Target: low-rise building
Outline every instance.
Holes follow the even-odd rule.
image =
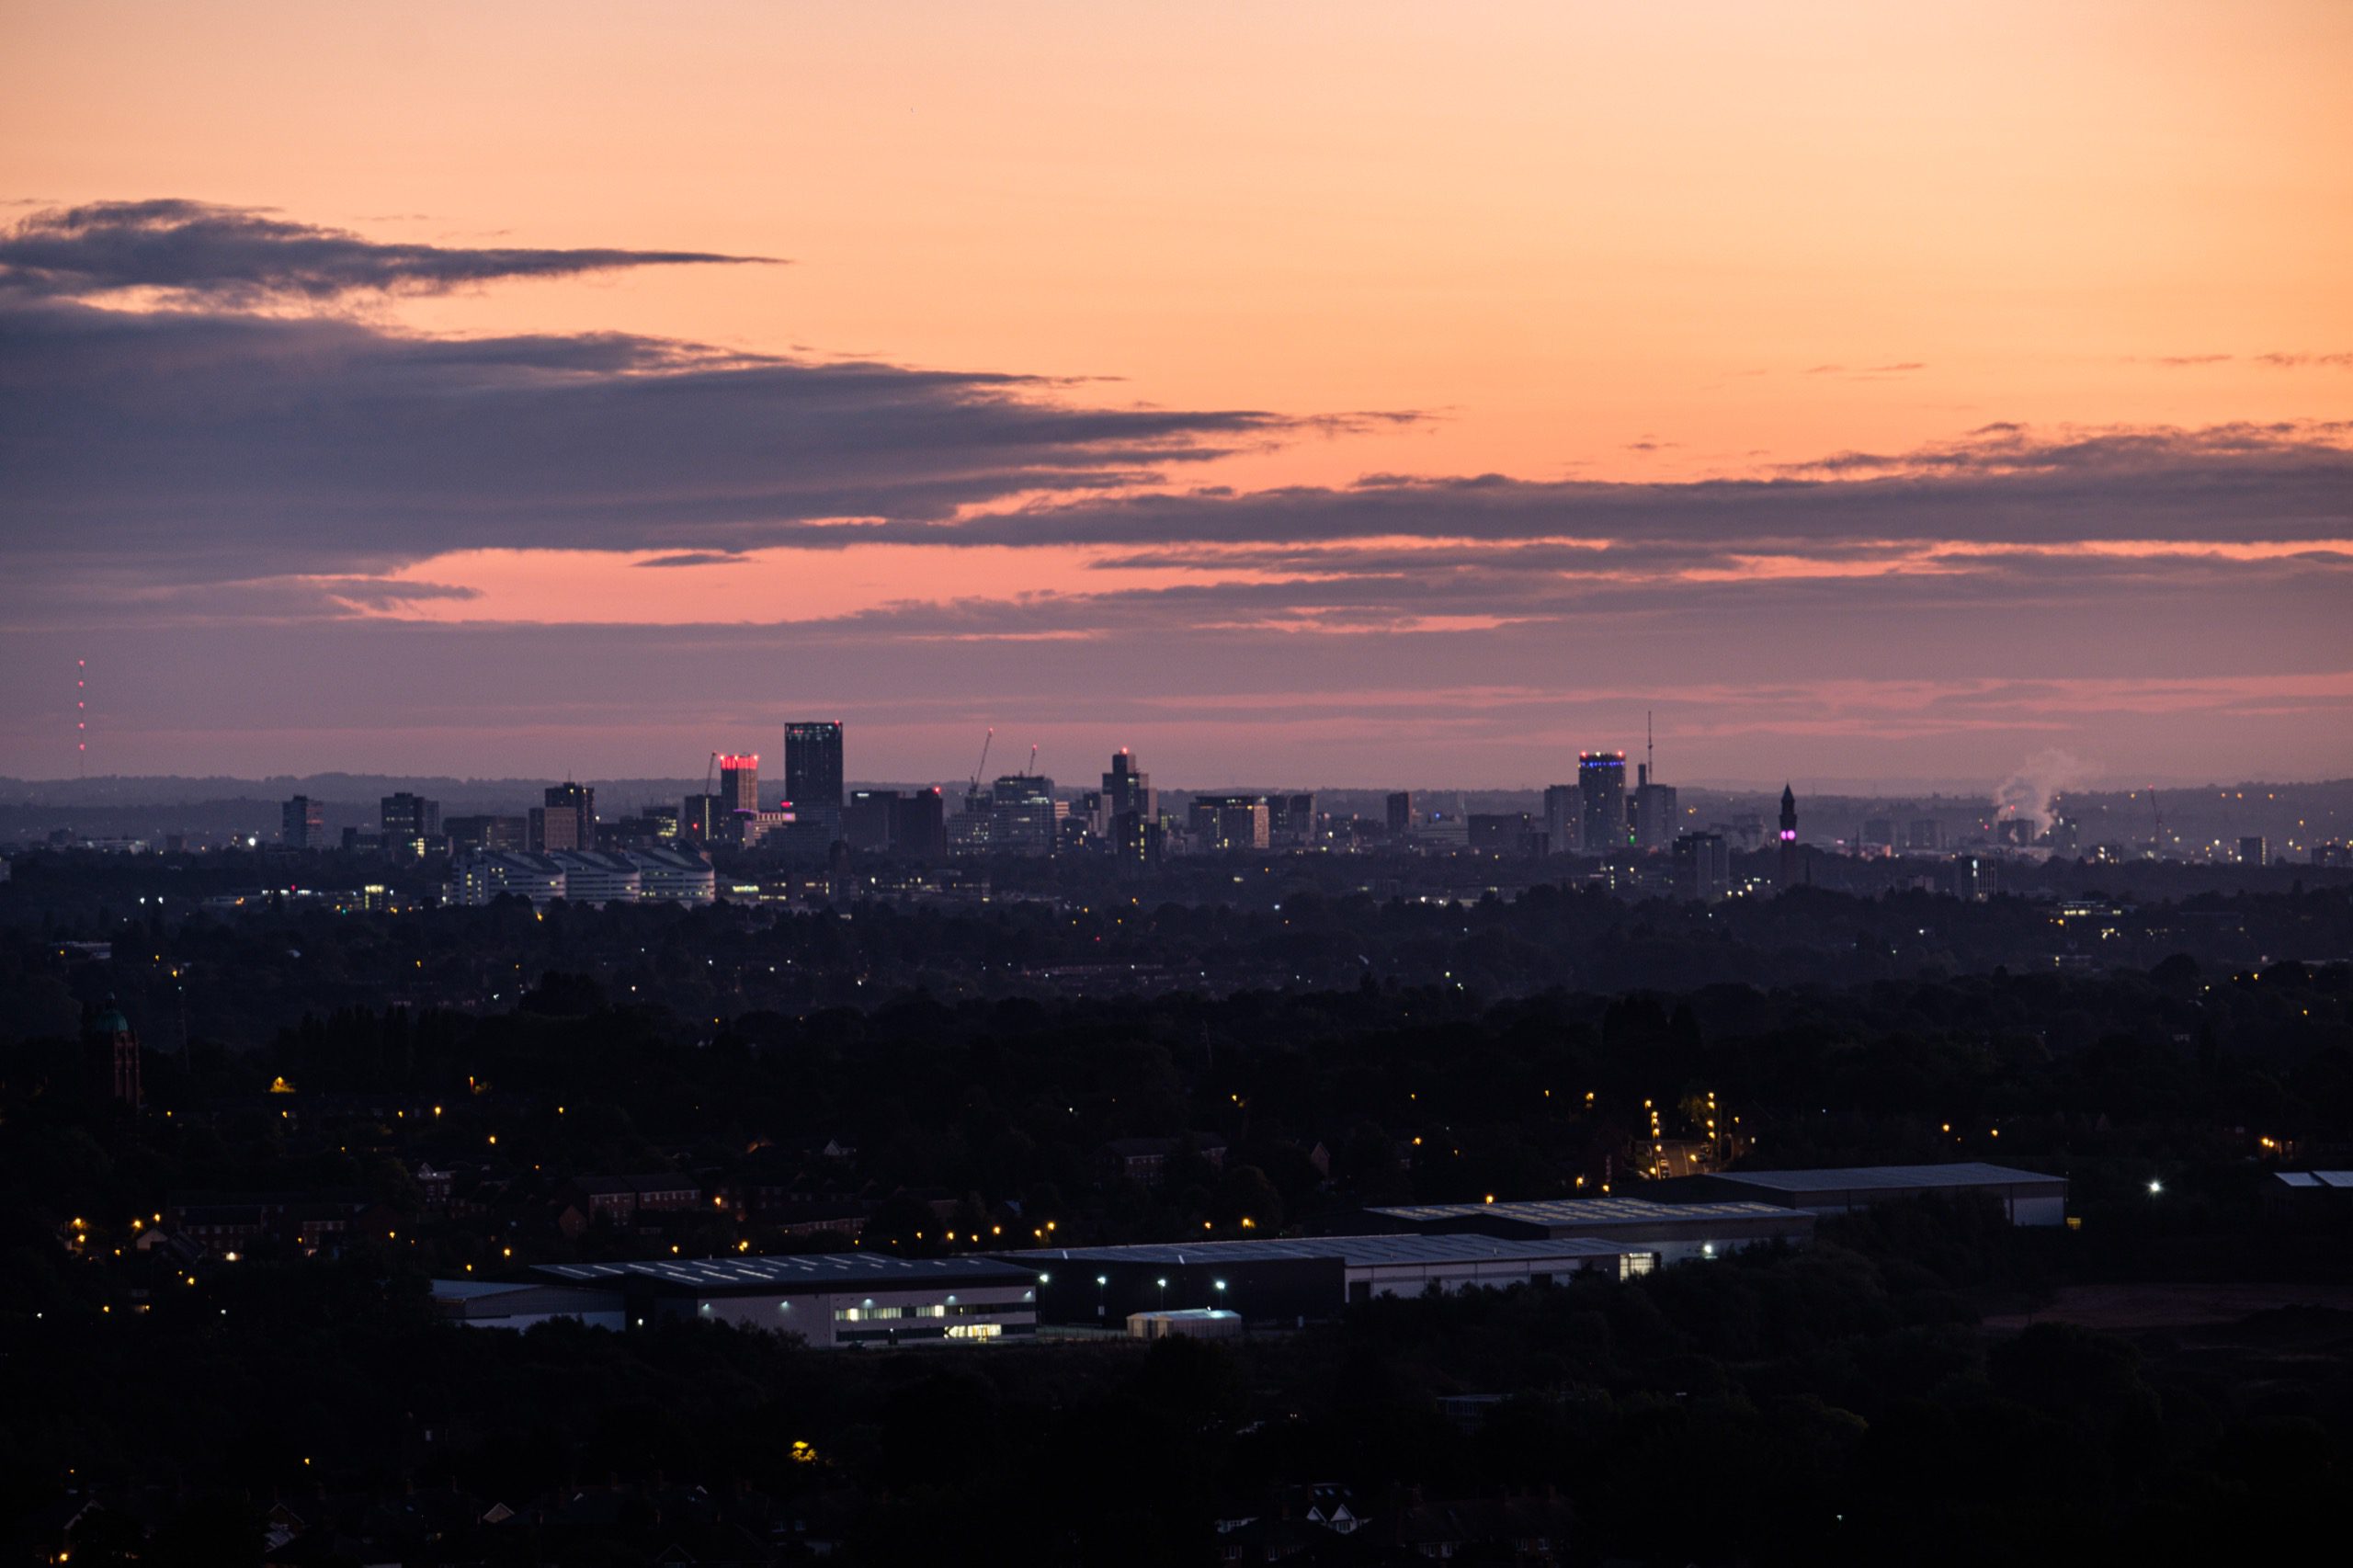
[[[704,1199],[700,1185],[693,1179],[668,1171],[645,1174],[585,1176],[574,1182],[576,1204],[591,1221],[608,1220],[625,1224],[642,1212],[675,1212],[699,1208]]]
[[[561,1318],[570,1318],[592,1326],[618,1330],[624,1326],[622,1305],[617,1293],[607,1290],[569,1286],[540,1281],[498,1282],[468,1279],[431,1281],[430,1298],[435,1314],[444,1321],[462,1324],[521,1329]]]
[[[569,903],[597,905],[637,903],[641,897],[642,873],[629,855],[585,850],[551,851],[546,858],[562,869],[565,878],[563,896]]]
[[[1119,1138],[1108,1142],[1097,1152],[1097,1164],[1107,1176],[1138,1181],[1148,1186],[1158,1186],[1164,1180],[1169,1162],[1183,1152],[1187,1140],[1173,1137]],[[1222,1169],[1226,1151],[1225,1141],[1211,1135],[1195,1135],[1191,1140],[1193,1151],[1213,1169]]]
[[[450,867],[449,903],[479,908],[508,894],[521,895],[540,906],[567,895],[567,878],[563,867],[550,856],[529,853],[481,851],[459,857]]]
[[[1149,1340],[1171,1337],[1207,1338],[1238,1337],[1246,1326],[1238,1313],[1222,1309],[1201,1308],[1133,1312],[1127,1316],[1125,1326],[1128,1337]]]
[[[708,905],[716,898],[716,875],[710,862],[699,855],[683,851],[664,849],[628,850],[622,857],[635,868],[640,879],[640,899],[645,902],[663,902],[693,905]]]
[[[230,1192],[174,1195],[163,1211],[162,1231],[186,1240],[206,1256],[233,1260],[268,1245],[309,1256],[338,1247],[372,1206],[367,1194],[345,1189],[325,1189],[310,1192]]]
[[[1745,1247],[1779,1242],[1802,1245],[1811,1239],[1816,1219],[1811,1211],[1756,1201],[1666,1203],[1644,1198],[1613,1197],[1508,1202],[1433,1204],[1378,1208],[1364,1211],[1369,1227],[1430,1233],[1472,1233],[1510,1239],[1594,1238],[1651,1252],[1663,1263],[1715,1257]]]
[[[647,1327],[666,1318],[713,1322],[796,1335],[814,1347],[877,1346],[928,1342],[980,1343],[1035,1334],[1039,1271],[1023,1263],[973,1256],[915,1260],[862,1253],[540,1266],[538,1274],[597,1295],[598,1312],[620,1311],[626,1328]]]
[[[1039,1267],[1040,1321],[1112,1326],[1139,1315],[1215,1310],[1235,1312],[1253,1323],[1302,1323],[1335,1317],[1347,1305],[1386,1296],[1417,1296],[1433,1287],[1446,1292],[1552,1283],[1591,1269],[1615,1279],[1649,1271],[1657,1261],[1654,1250],[1617,1242],[1579,1238],[1512,1240],[1477,1233],[1390,1233],[1054,1249],[1017,1255]]]
[[[1756,1201],[1819,1214],[1844,1213],[1882,1203],[1933,1194],[1950,1197],[1977,1193],[1996,1199],[2013,1224],[2053,1226],[2064,1223],[2068,1183],[2065,1177],[1974,1162],[1947,1164],[1829,1168],[1779,1171],[1721,1171],[1659,1183],[1651,1187],[1670,1201],[1727,1199]]]

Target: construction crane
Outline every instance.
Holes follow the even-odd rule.
[[[705,788],[699,799],[699,821],[694,824],[694,835],[699,839],[709,839],[713,832],[713,815],[711,802],[716,785],[716,774],[721,755],[714,749],[710,755],[706,774]]]
[[[1029,750],[1027,776],[1031,777],[1036,777],[1036,765],[1039,750],[1038,744],[1033,744]]]
[[[985,771],[985,767],[990,749],[993,744],[994,728],[990,727],[986,733],[983,748],[971,781],[972,790],[977,793],[982,778]]]

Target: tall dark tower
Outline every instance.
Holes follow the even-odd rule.
[[[722,812],[756,814],[758,811],[758,776],[759,757],[755,754],[721,754],[717,765],[720,770],[720,809]]]
[[[594,849],[597,845],[597,824],[593,788],[568,780],[563,784],[547,788],[543,792],[544,806],[537,815],[540,825],[530,848],[536,853],[552,849]]]
[[[143,1106],[140,1045],[134,1029],[111,996],[103,1006],[88,1016],[83,1034],[92,1060],[108,1077],[112,1098],[134,1110]]]
[[[797,722],[785,725],[785,795],[801,823],[820,822],[828,835],[838,833],[844,803],[844,727],[839,722]]]
[[[1588,855],[1605,855],[1623,851],[1631,840],[1625,800],[1625,759],[1623,751],[1580,753],[1578,770],[1581,847]]]
[[[1155,869],[1159,863],[1161,837],[1156,790],[1150,784],[1148,773],[1138,769],[1129,749],[1123,746],[1111,757],[1111,770],[1101,775],[1107,835],[1121,870],[1129,872]]]
[[[1779,811],[1779,884],[1783,889],[1796,885],[1800,876],[1802,852],[1797,840],[1797,810],[1792,790],[1786,782]]]
[[[1133,812],[1148,822],[1157,817],[1158,812],[1156,791],[1149,783],[1149,774],[1137,768],[1134,759],[1127,748],[1123,747],[1111,757],[1112,769],[1100,776],[1106,812],[1112,816]]]

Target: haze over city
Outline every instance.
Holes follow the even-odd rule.
[[[2241,6],[1507,6],[622,8],[188,6],[18,8],[0,117],[0,775],[410,773],[676,777],[801,713],[848,721],[868,778],[959,778],[988,725],[1073,773],[1131,744],[1177,782],[1535,787],[1582,747],[1635,745],[1651,710],[1680,779],[1984,787],[2057,747],[2096,784],[2339,777],[2350,770],[2353,233],[2353,11],[2324,0]]]

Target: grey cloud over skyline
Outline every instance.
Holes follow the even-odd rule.
[[[262,210],[180,199],[155,199],[36,210],[0,233],[0,290],[72,298],[127,290],[154,290],[176,299],[229,305],[254,304],[282,297],[318,302],[358,292],[438,292],[472,284],[669,265],[774,265],[775,258],[688,251],[642,251],[608,248],[460,247],[372,241],[348,232],[289,220]]]
[[[100,310],[74,301],[0,301],[0,539],[20,560],[58,562],[132,551],[177,579],[380,569],[452,550],[493,547],[731,551],[794,538],[794,525],[848,516],[924,522],[1013,494],[1120,487],[1280,433],[1286,422],[1257,411],[1109,410],[1059,402],[1056,385],[1015,375],[722,356],[688,345],[616,335],[427,339],[344,318]]]

